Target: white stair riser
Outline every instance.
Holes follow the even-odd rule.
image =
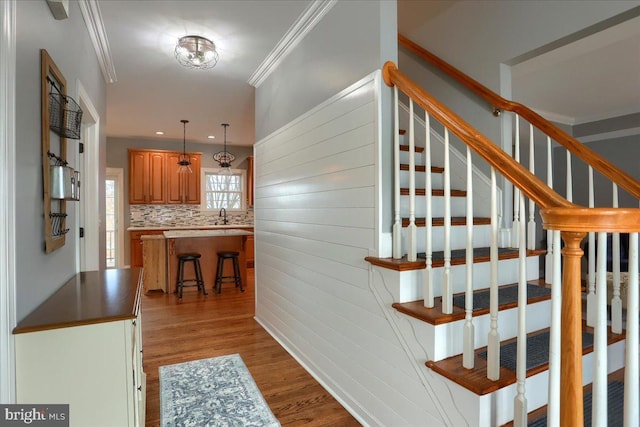
[[[414,160],[416,165],[424,165],[424,153],[425,152],[421,153],[416,152],[414,156]],[[409,164],[409,151],[401,151],[400,154],[400,163],[403,164]],[[432,166],[440,166],[438,165],[432,164]]]
[[[516,393],[516,384],[509,385],[492,393],[480,396],[444,377],[431,373],[444,381],[452,394],[456,396],[456,400],[460,407],[465,407],[464,415],[471,426],[503,425],[513,420],[514,397]],[[527,378],[525,384],[527,403],[529,412],[546,405],[548,400],[548,371],[547,370]],[[624,366],[624,352],[625,344],[624,340],[608,346],[608,372],[612,373]],[[591,384],[592,380],[593,352],[583,356],[583,385]]]
[[[473,239],[474,247],[488,247],[491,241],[490,237],[491,225],[476,225],[473,229]],[[451,226],[451,246],[452,250],[466,248],[466,226]],[[432,251],[440,251],[444,250],[444,226],[438,226],[432,228]],[[426,252],[426,227],[417,227],[417,242],[418,252]],[[402,229],[402,247],[403,253],[407,253],[407,227]]]
[[[426,269],[400,272],[396,272],[400,277],[389,284],[396,283],[397,287],[392,288],[394,292],[394,302],[408,302],[423,299],[423,286]],[[504,285],[518,282],[519,260],[515,259],[501,260],[498,267],[498,285]],[[474,263],[473,274],[474,289],[482,289],[490,287],[490,262]],[[454,293],[464,292],[466,284],[466,264],[451,266],[451,274]],[[537,256],[527,257],[527,280],[535,280],[539,278],[539,260]],[[442,295],[442,286],[444,267],[433,268],[434,292],[435,297]]]
[[[451,197],[451,215],[454,216],[461,217],[466,216],[466,197]],[[444,217],[444,196],[434,196],[432,199],[432,217]],[[415,205],[415,217],[426,217],[426,200],[425,196],[416,196]],[[402,217],[409,217],[409,195],[400,197],[400,211]]]
[[[440,325],[433,325],[411,317],[405,316],[412,324],[416,336],[427,352],[430,360],[437,361],[463,353],[463,333],[464,319]],[[528,305],[527,333],[549,327],[551,311],[551,304],[550,299]],[[500,311],[498,317],[498,328],[501,340],[506,340],[517,336],[517,320],[518,312],[517,308]],[[475,347],[479,348],[487,345],[488,335],[490,324],[490,315],[488,314],[473,317]]]
[[[431,173],[432,189],[444,189],[443,180],[443,173]],[[426,188],[425,181],[425,172],[416,172],[415,182],[416,188],[422,189]],[[400,188],[409,188],[409,171],[400,171]]]

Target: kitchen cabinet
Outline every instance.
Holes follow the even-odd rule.
[[[166,257],[166,242],[163,235],[150,235],[146,234],[141,237],[143,252],[143,266],[150,267],[144,269],[143,280],[143,291],[146,295],[149,291],[160,290],[168,293],[170,289],[166,289],[167,284]]]
[[[157,152],[145,150],[135,150],[129,149],[129,204],[166,204],[165,189],[166,185],[165,181],[166,177],[166,156],[164,152]]]
[[[129,204],[200,204],[200,185],[201,153],[187,153],[191,163],[191,173],[178,173],[178,163],[181,152],[144,150],[129,149]]]
[[[246,245],[246,249],[245,247],[246,254],[247,268],[254,268],[254,237],[252,234],[251,236],[247,236]]]
[[[254,206],[254,157],[250,155],[247,159],[247,206]]]
[[[143,248],[141,236],[146,235],[155,235],[162,234],[164,230],[145,230],[143,231],[130,231],[130,261],[129,263],[131,267],[143,267]]]
[[[116,426],[143,427],[145,423],[146,376],[143,370],[143,362],[140,300],[141,284],[140,269],[114,269],[78,273],[16,326],[14,330],[16,359],[16,404],[41,404],[60,403],[69,404],[69,427],[111,427]]]
[[[168,204],[200,204],[201,153],[186,153],[189,157],[191,172],[183,173],[178,172],[179,167],[178,162],[182,153],[178,152],[166,152],[167,166],[167,195],[166,200]]]

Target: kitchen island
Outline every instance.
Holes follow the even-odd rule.
[[[172,230],[163,232],[164,245],[155,245],[157,251],[165,251],[164,256],[155,256],[145,257],[145,282],[149,282],[153,277],[153,283],[158,283],[157,287],[150,287],[144,286],[146,292],[153,289],[160,289],[166,292],[174,292],[177,274],[178,260],[177,256],[182,253],[196,252],[201,254],[200,260],[205,286],[209,288],[213,288],[217,258],[217,253],[221,251],[230,251],[239,252],[239,260],[241,276],[243,284],[247,283],[246,251],[247,247],[247,237],[254,235],[251,231],[225,228],[226,229],[196,230]],[[232,275],[231,263],[226,263],[224,275]],[[157,273],[163,271],[167,272],[159,283],[157,279]],[[192,275],[191,267],[187,266],[185,277]],[[159,236],[154,238],[156,244]]]

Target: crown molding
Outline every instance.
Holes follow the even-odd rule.
[[[256,70],[249,78],[248,83],[255,87],[259,87],[266,79],[277,67],[280,63],[303,39],[317,24],[335,4],[338,0],[314,0],[300,16]]]
[[[104,78],[107,83],[114,83],[117,81],[116,74],[105,29],[100,10],[97,0],[78,0],[81,12],[98,59]]]

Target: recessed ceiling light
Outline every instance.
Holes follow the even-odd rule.
[[[158,135],[164,135],[164,132],[162,131],[156,131],[155,134]]]
[[[206,137],[209,139],[215,139],[215,136],[214,135],[210,135]]]

